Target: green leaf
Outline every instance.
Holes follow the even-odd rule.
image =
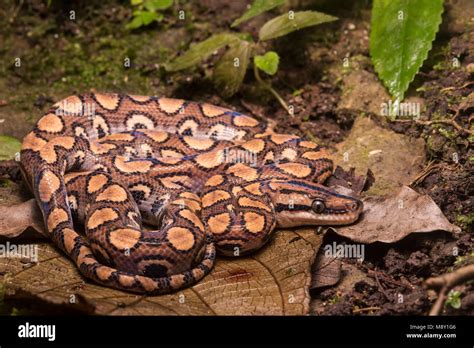
[[[262,56],[258,55],[254,57],[254,64],[261,70],[270,75],[274,75],[277,72],[279,63],[279,56],[276,52],[272,51],[269,51]]]
[[[198,64],[209,56],[214,52],[219,49],[227,45],[238,43],[239,39],[235,35],[226,33],[214,35],[207,39],[201,42],[191,46],[189,50],[187,51],[181,56],[177,58],[173,61],[164,65],[167,71],[176,71],[186,69],[190,67],[194,66]]]
[[[132,6],[136,6],[142,4],[143,2],[143,0],[131,0],[131,4]]]
[[[15,158],[15,154],[20,151],[21,147],[21,142],[17,139],[13,137],[2,135],[4,136],[0,136],[0,160],[10,160]]]
[[[164,10],[172,6],[173,2],[173,0],[146,0],[144,4],[145,8],[150,11],[153,12],[157,10]]]
[[[248,41],[240,41],[239,43],[230,47],[229,49],[218,62],[215,68],[213,77],[220,94],[225,98],[231,97],[233,95],[239,90],[245,76],[249,63],[252,46]]]
[[[129,29],[135,29],[140,27],[144,24],[143,23],[140,17],[134,17],[131,22],[126,25],[126,28]]]
[[[155,12],[157,10],[155,6],[154,1],[145,1],[144,4],[143,3],[145,9],[150,12]]]
[[[154,21],[158,19],[158,14],[154,12],[148,12],[144,11],[141,15],[140,17],[141,17],[144,26],[151,24]]]
[[[143,11],[138,10],[133,12],[134,17],[132,21],[126,25],[127,30],[128,29],[134,29],[151,24],[154,21],[159,21],[163,18],[162,14],[159,14],[155,12]]]
[[[164,10],[170,8],[173,4],[173,0],[156,0],[154,1],[157,8],[157,9],[162,10]]]
[[[232,23],[231,27],[235,27],[244,22],[263,13],[281,5],[285,3],[285,0],[254,0],[251,6],[241,17],[237,19]]]
[[[451,290],[448,295],[448,297],[445,303],[445,305],[449,305],[453,308],[455,309],[459,309],[461,306],[461,292],[459,291],[455,291]]]
[[[443,11],[443,0],[374,0],[372,10],[370,52],[375,69],[393,97],[402,101],[406,90],[426,58],[430,50],[441,20],[441,15]]]
[[[339,18],[315,11],[305,11],[297,12],[289,11],[289,12],[273,19],[264,24],[260,30],[259,35],[260,40],[267,40],[286,35],[292,32],[303,28],[337,20]]]

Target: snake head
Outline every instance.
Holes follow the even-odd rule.
[[[275,210],[277,217],[277,225],[280,227],[292,227],[306,225],[342,225],[349,224],[357,220],[363,208],[363,203],[358,199],[340,194],[324,186],[309,181],[301,180],[275,180],[268,183],[269,193],[275,206]]]

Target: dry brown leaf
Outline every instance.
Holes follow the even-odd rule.
[[[27,298],[46,305],[56,305],[63,309],[98,314],[127,315],[301,315],[309,313],[309,287],[311,279],[310,268],[322,240],[323,234],[317,235],[313,229],[301,229],[292,231],[277,231],[269,244],[253,255],[244,258],[228,259],[218,258],[214,270],[200,282],[191,288],[173,294],[160,296],[140,296],[104,287],[84,281],[73,264],[50,244],[37,244],[39,263],[26,265],[16,258],[0,258],[0,274],[5,274],[3,281],[6,287],[5,301],[23,298]]]
[[[332,288],[332,292],[338,297],[342,297],[347,294],[349,294],[354,290],[355,284],[361,281],[370,285],[376,285],[375,281],[371,278],[367,277],[367,274],[360,270],[357,265],[345,262],[343,259],[339,259],[340,265],[341,280]],[[328,304],[326,300],[324,301],[317,297],[311,301],[311,313],[320,314],[324,312]]]
[[[403,186],[397,195],[389,198],[371,197],[363,199],[364,203],[364,211],[360,220],[355,224],[347,226],[343,226],[333,229],[336,233],[353,241],[366,244],[376,242],[393,243],[402,239],[411,233],[428,232],[439,230],[455,233],[460,233],[460,228],[452,224],[448,221],[434,201],[427,195],[421,195],[407,186]]]
[[[30,199],[30,200],[17,205],[7,206],[0,206],[0,237],[12,238],[18,236],[22,233],[29,227],[33,228],[37,232],[43,235],[45,235],[43,220],[35,199]]]
[[[319,288],[332,286],[338,283],[341,276],[341,261],[339,258],[331,256],[326,256],[324,252],[324,247],[322,247],[312,267],[312,275],[313,275],[310,289],[315,289]]]

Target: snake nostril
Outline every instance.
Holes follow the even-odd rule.
[[[347,202],[346,206],[348,209],[348,210],[352,211],[356,211],[360,208],[361,204],[360,202],[356,201],[348,203]]]

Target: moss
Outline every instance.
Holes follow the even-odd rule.
[[[31,59],[34,64],[24,78],[28,80],[41,81],[43,76],[49,76],[55,79],[49,83],[52,90],[56,92],[67,90],[72,91],[87,90],[93,88],[99,90],[115,90],[138,86],[140,91],[149,86],[148,79],[138,67],[154,61],[159,62],[167,56],[163,50],[150,48],[151,37],[147,35],[132,35],[133,38],[118,39],[109,35],[89,45],[81,40],[65,41],[61,54],[46,54],[44,49],[34,50],[29,55],[39,56],[41,59]],[[125,59],[129,59],[131,68],[125,66]],[[42,82],[48,85],[48,80]]]
[[[29,115],[39,115],[38,111],[33,109],[35,100],[41,95],[57,100],[71,94],[85,92],[90,90],[124,92],[140,94],[158,94],[153,85],[158,85],[162,76],[159,66],[171,57],[174,53],[185,41],[179,28],[169,30],[164,26],[131,32],[125,29],[126,20],[115,21],[104,17],[104,13],[111,13],[101,8],[106,5],[98,5],[84,10],[71,25],[75,30],[63,30],[69,23],[61,23],[61,15],[52,9],[46,17],[33,13],[25,6],[13,24],[0,18],[4,39],[0,48],[0,54],[11,60],[11,64],[0,64],[0,87],[15,85],[15,89],[7,89],[2,97],[6,99],[19,110],[23,110]],[[14,57],[21,57],[22,66],[18,68],[13,67]],[[129,3],[122,5],[116,4],[118,11],[127,12]],[[130,58],[131,68],[124,67],[125,58]],[[166,40],[171,49],[161,42]],[[192,23],[190,31],[196,25]]]
[[[433,69],[438,71],[442,71],[447,69],[448,68],[446,63],[445,61],[441,61],[439,62],[433,66]]]
[[[454,131],[450,131],[445,128],[441,127],[436,127],[438,128],[438,132],[443,136],[448,139],[452,140],[456,139],[456,133]]]
[[[455,267],[458,268],[462,267],[469,264],[474,263],[474,252],[471,252],[471,253],[464,256],[457,256],[455,261],[454,264]],[[451,268],[451,272],[453,271]]]
[[[336,304],[340,301],[340,297],[336,294],[336,295],[328,300],[328,303],[332,305]]]
[[[456,221],[460,224],[467,228],[468,228],[474,225],[474,213],[472,213],[468,215],[459,215],[456,217]]]
[[[429,154],[436,157],[443,153],[449,153],[446,151],[448,151],[447,147],[449,139],[447,141],[447,138],[441,134],[437,133],[433,134],[430,134],[426,139],[427,151],[428,149]]]

